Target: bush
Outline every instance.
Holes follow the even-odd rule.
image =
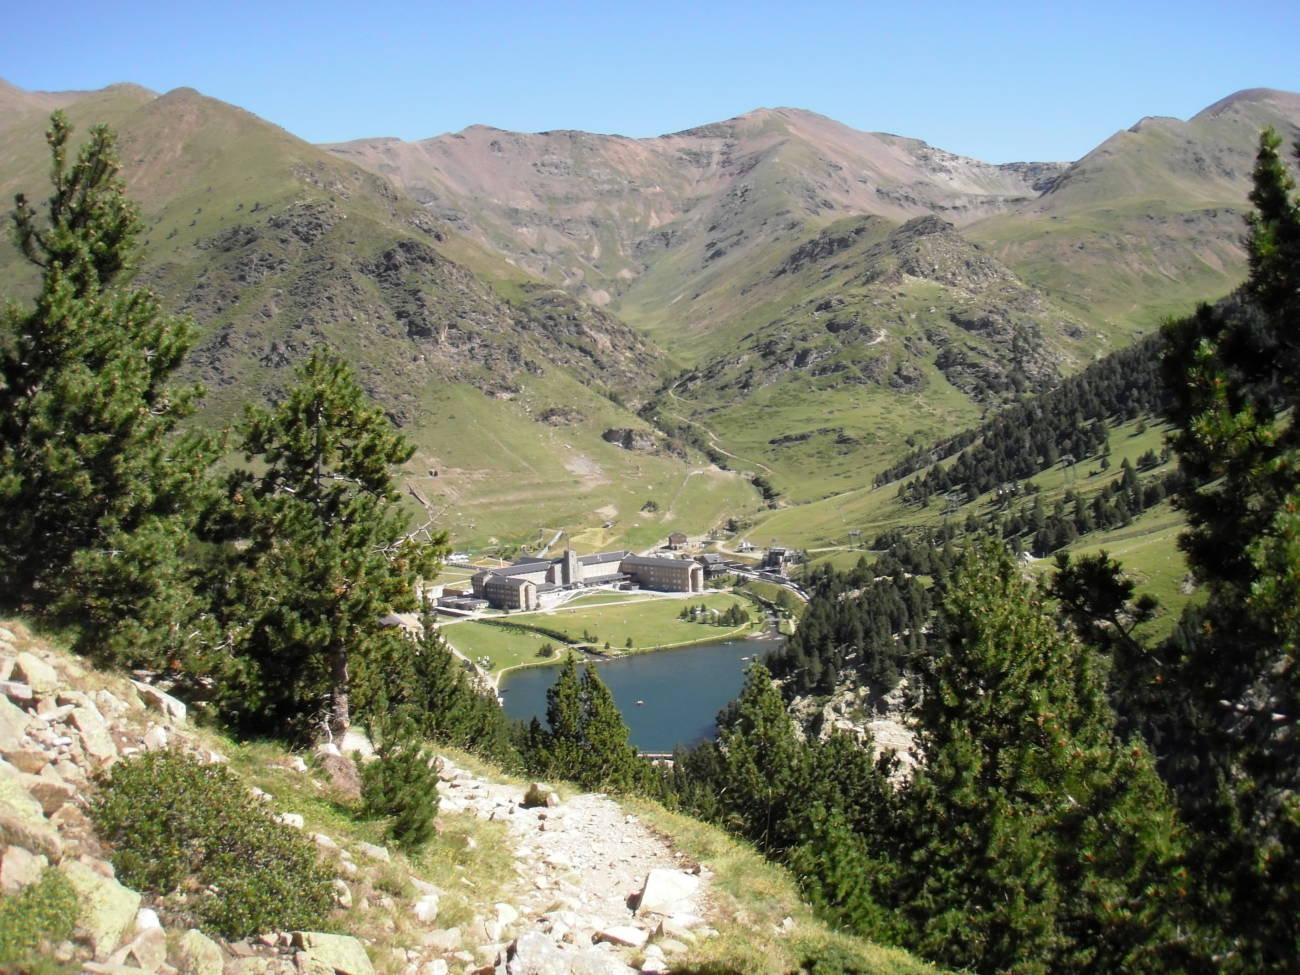
[[[393,713],[371,727],[376,739],[376,759],[363,767],[361,790],[364,814],[374,817],[391,817],[387,832],[403,848],[412,852],[427,843],[435,831],[434,818],[439,806],[438,775],[432,764],[432,757],[419,738],[414,721],[400,713]]]
[[[10,896],[0,896],[0,971],[43,971],[39,959],[48,959],[53,946],[71,937],[78,914],[77,896],[69,882],[58,870],[46,869],[37,882]],[[50,964],[47,969],[52,971],[56,967]]]
[[[251,805],[246,787],[222,766],[204,765],[176,751],[146,754],[114,767],[110,777],[100,779],[101,792],[91,806],[91,817],[101,838],[113,848],[112,860],[120,880],[131,887],[158,895],[179,894],[185,910],[203,927],[231,940],[267,931],[321,928],[332,903],[332,872],[319,861],[313,848],[300,833],[275,821],[268,810]]]

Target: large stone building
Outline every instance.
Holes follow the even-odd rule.
[[[582,556],[569,549],[559,558],[524,557],[507,567],[481,570],[471,579],[475,596],[489,601],[493,607],[507,609],[536,609],[562,590],[591,586],[632,583],[648,590],[698,592],[704,589],[704,569],[698,562],[670,558],[638,556],[626,551],[618,551]]]

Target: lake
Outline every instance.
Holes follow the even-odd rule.
[[[747,638],[632,655],[621,659],[597,662],[601,679],[610,690],[630,732],[630,743],[644,752],[669,752],[677,745],[691,745],[714,736],[716,714],[739,693],[748,664],[779,647],[779,640]],[[549,666],[512,671],[504,676],[500,690],[507,716],[526,721],[536,716],[545,724],[546,690],[553,685],[560,668]]]

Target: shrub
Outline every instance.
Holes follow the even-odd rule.
[[[0,970],[29,971],[56,970],[54,965],[40,966],[40,959],[47,959],[54,945],[71,937],[78,914],[77,896],[69,882],[58,870],[46,869],[37,882],[10,896],[0,896]]]
[[[276,822],[268,810],[251,805],[246,787],[222,766],[204,765],[176,751],[146,754],[113,767],[111,776],[100,780],[101,791],[90,809],[98,834],[113,848],[112,861],[121,880],[131,887],[159,895],[180,894],[186,910],[202,926],[226,938],[236,939],[263,932],[296,928],[320,929],[332,904],[332,875],[300,832]]]
[[[434,819],[439,805],[437,770],[432,765],[431,756],[419,738],[414,721],[404,714],[394,712],[372,726],[376,739],[376,759],[363,767],[361,790],[364,814],[375,817],[391,817],[387,832],[400,846],[409,851],[417,850],[433,836],[435,829]]]

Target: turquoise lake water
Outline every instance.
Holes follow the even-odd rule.
[[[630,742],[642,751],[669,752],[678,744],[689,745],[714,736],[716,714],[739,693],[746,666],[780,646],[778,640],[748,638],[634,655],[626,658],[596,663],[603,682],[609,687],[630,731]],[[505,675],[500,688],[507,716],[526,721],[537,715],[545,724],[546,690],[554,683],[559,667],[546,666],[519,670]]]

